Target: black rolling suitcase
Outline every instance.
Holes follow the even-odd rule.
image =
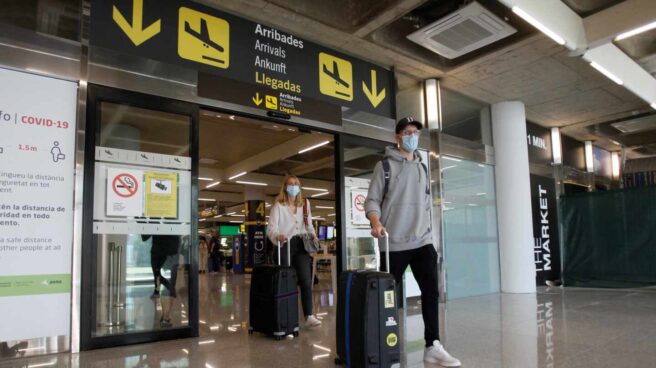
[[[249,317],[250,321],[249,334],[255,331],[275,336],[275,340],[280,340],[284,337],[291,334],[297,337],[299,333],[297,276],[295,270],[290,264],[290,247],[288,243],[287,251],[288,266],[281,266],[280,246],[278,246],[278,265],[259,265],[253,268],[251,281]]]
[[[396,303],[395,277],[389,273],[370,270],[344,271],[340,276],[340,282],[337,313],[337,356],[335,360],[335,364],[343,364],[350,368],[371,367],[400,367],[400,348],[398,318],[398,308]],[[387,268],[389,271],[389,238],[387,236],[386,260]]]

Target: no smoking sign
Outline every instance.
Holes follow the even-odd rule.
[[[112,183],[112,188],[115,194],[123,198],[128,198],[133,196],[137,193],[139,185],[137,179],[132,175],[128,173],[122,173],[115,176]]]
[[[359,211],[363,212],[364,210],[364,203],[366,199],[366,197],[362,194],[357,194],[354,199],[354,207]]]

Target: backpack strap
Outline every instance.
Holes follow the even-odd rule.
[[[429,175],[427,166],[422,162],[420,164],[423,168],[426,175],[426,194],[429,195],[430,195],[430,177]]]
[[[389,189],[389,184],[391,176],[391,168],[390,163],[388,158],[384,158],[382,161],[383,172],[384,176],[384,186],[383,193],[381,201],[381,203],[384,201],[386,196]]]
[[[382,198],[381,202],[383,202],[389,189],[389,184],[391,176],[391,169],[388,157],[382,160],[383,171],[384,177],[384,186]],[[425,193],[430,196],[430,179],[427,166],[422,162],[420,164],[425,172],[426,178],[426,189]]]
[[[308,204],[308,200],[306,199],[304,199],[303,210],[304,225],[305,225],[307,229],[308,223],[308,207],[307,209]]]

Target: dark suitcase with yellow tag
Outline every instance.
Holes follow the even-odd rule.
[[[395,280],[392,274],[371,270],[344,271],[340,276],[340,282],[337,313],[337,356],[334,362],[355,368],[387,367],[400,367],[400,348],[398,318],[398,309],[396,302]],[[389,257],[387,257],[388,268],[389,270]]]

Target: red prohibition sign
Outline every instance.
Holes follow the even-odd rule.
[[[363,194],[357,194],[354,200],[354,204],[357,210],[360,211],[364,211],[364,203],[366,198],[365,197]]]
[[[119,196],[123,198],[127,198],[132,196],[137,193],[138,187],[138,182],[134,176],[126,173],[123,173],[118,175],[113,179],[112,188],[115,193]]]

